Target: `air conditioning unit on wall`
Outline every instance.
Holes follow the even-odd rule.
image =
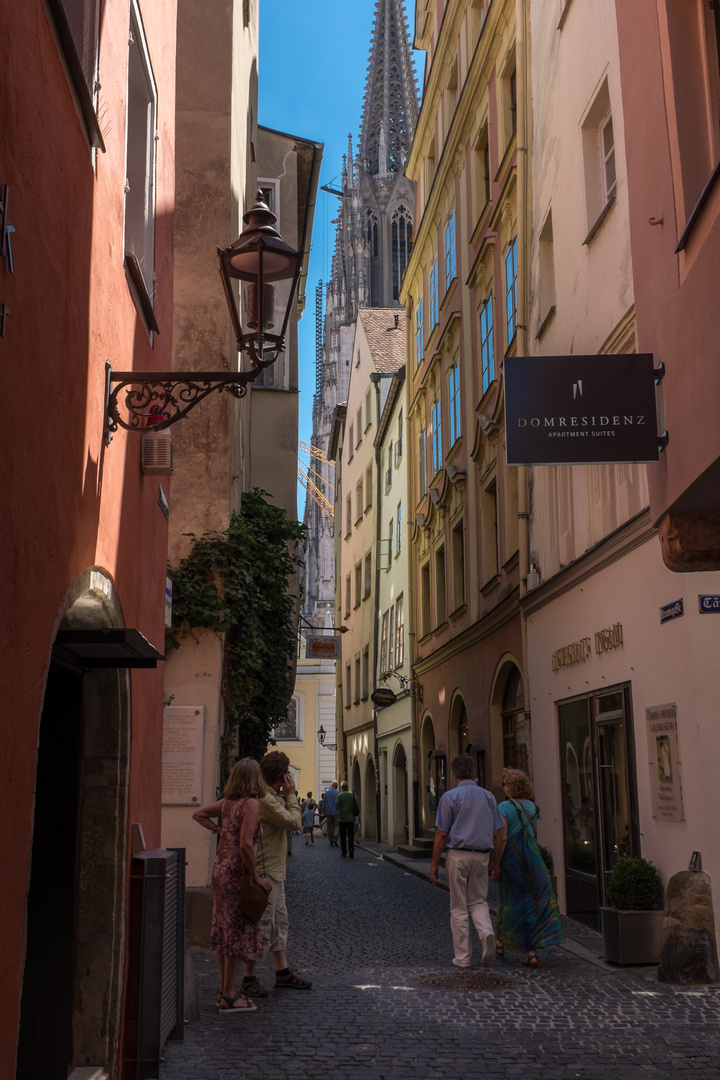
[[[173,471],[173,454],[172,437],[168,429],[160,431],[149,430],[142,433],[141,440],[141,471],[147,475],[171,475]]]

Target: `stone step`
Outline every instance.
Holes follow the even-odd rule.
[[[397,850],[399,854],[409,858],[428,858],[432,856],[433,841],[425,837],[414,837],[410,845],[398,845]]]

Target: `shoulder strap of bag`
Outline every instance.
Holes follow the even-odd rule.
[[[515,807],[523,829],[524,831],[523,815],[531,827],[532,832],[535,837],[537,836],[536,826],[535,821],[531,818],[523,805],[512,798],[511,801]]]

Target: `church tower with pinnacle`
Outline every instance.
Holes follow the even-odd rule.
[[[324,324],[313,408],[312,445],[327,453],[334,409],[347,399],[355,325],[359,307],[388,307],[399,304],[400,283],[409,258],[413,228],[414,186],[403,174],[418,118],[418,94],[403,0],[377,0],[367,73],[360,133],[355,153],[351,137],[343,161],[341,190],[332,191],[340,200],[330,281],[327,286]],[[308,528],[303,579],[306,617],[316,616],[317,625],[322,625],[321,615],[334,609],[334,557],[332,524],[312,499],[306,499],[305,522]],[[328,485],[322,488],[333,503],[333,468],[314,464]]]

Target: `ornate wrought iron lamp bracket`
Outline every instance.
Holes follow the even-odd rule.
[[[110,441],[112,434],[121,427],[129,431],[162,430],[171,426],[184,417],[201,401],[214,392],[227,392],[238,398],[246,395],[248,386],[268,364],[259,365],[246,372],[114,372],[108,361],[106,365],[106,441]]]

